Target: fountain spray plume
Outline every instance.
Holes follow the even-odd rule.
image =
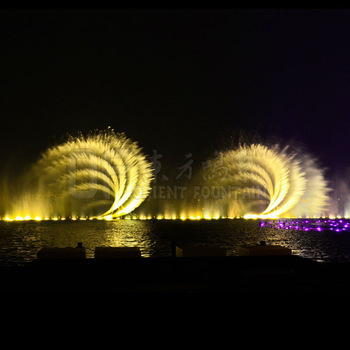
[[[233,217],[237,216],[254,217],[317,216],[323,215],[327,203],[329,190],[323,175],[323,170],[317,167],[317,162],[309,155],[296,149],[292,150],[290,146],[283,149],[278,145],[268,147],[262,144],[242,144],[235,148],[221,152],[208,161],[209,165],[202,173],[204,184],[221,192],[220,198],[212,199],[208,198],[202,202],[204,214],[209,216],[216,215]]]
[[[137,144],[129,139],[122,133],[116,133],[111,129],[103,131],[96,131],[86,135],[70,136],[65,143],[48,149],[27,175],[26,188],[20,195],[9,204],[7,217],[26,216],[40,218],[58,216],[83,216],[111,218],[119,217],[131,212],[142,203],[149,193],[152,176],[151,164],[147,161]]]

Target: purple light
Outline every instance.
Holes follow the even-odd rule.
[[[266,226],[284,230],[303,230],[304,232],[313,231],[321,232],[325,230],[339,232],[347,231],[348,233],[350,230],[350,222],[345,220],[321,220],[291,220],[272,222],[261,222],[260,224],[261,228]]]

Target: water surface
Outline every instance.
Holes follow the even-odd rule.
[[[143,257],[165,257],[171,255],[171,245],[174,241],[179,245],[215,245],[227,249],[228,255],[236,255],[238,245],[249,244],[255,244],[264,240],[268,244],[279,244],[291,248],[294,254],[315,259],[321,261],[335,260],[340,261],[350,261],[350,231],[344,230],[337,232],[326,229],[321,231],[313,230],[308,231],[269,225],[261,227],[259,220],[222,220],[200,220],[196,221],[166,220],[153,221],[146,220],[86,221],[40,221],[0,222],[0,266],[22,265],[35,259],[38,251],[43,247],[75,247],[78,242],[82,242],[86,249],[88,258],[93,258],[95,246],[139,246]]]

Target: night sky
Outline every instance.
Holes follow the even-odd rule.
[[[79,10],[7,10],[0,10],[0,69],[1,161],[3,168],[12,167],[25,168],[35,161],[46,148],[62,141],[67,133],[112,127],[138,142],[149,155],[154,149],[163,154],[163,160],[179,166],[187,153],[192,153],[195,162],[202,161],[215,150],[227,146],[231,135],[237,135],[241,131],[258,134],[264,140],[276,140],[284,144],[291,142],[302,145],[318,158],[329,174],[350,167],[350,11],[346,10]]]

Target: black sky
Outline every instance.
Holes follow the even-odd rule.
[[[322,165],[334,171],[350,166],[350,36],[350,10],[92,10],[0,10],[0,76],[1,160],[4,167],[10,162],[26,166],[39,157],[48,146],[61,141],[67,132],[86,131],[93,129],[103,129],[110,125],[117,131],[123,131],[142,146],[148,154],[155,148],[166,158],[178,164],[191,151],[196,161],[222,147],[225,139],[243,129],[255,131],[265,139],[275,138],[283,143],[295,140],[319,158]]]

